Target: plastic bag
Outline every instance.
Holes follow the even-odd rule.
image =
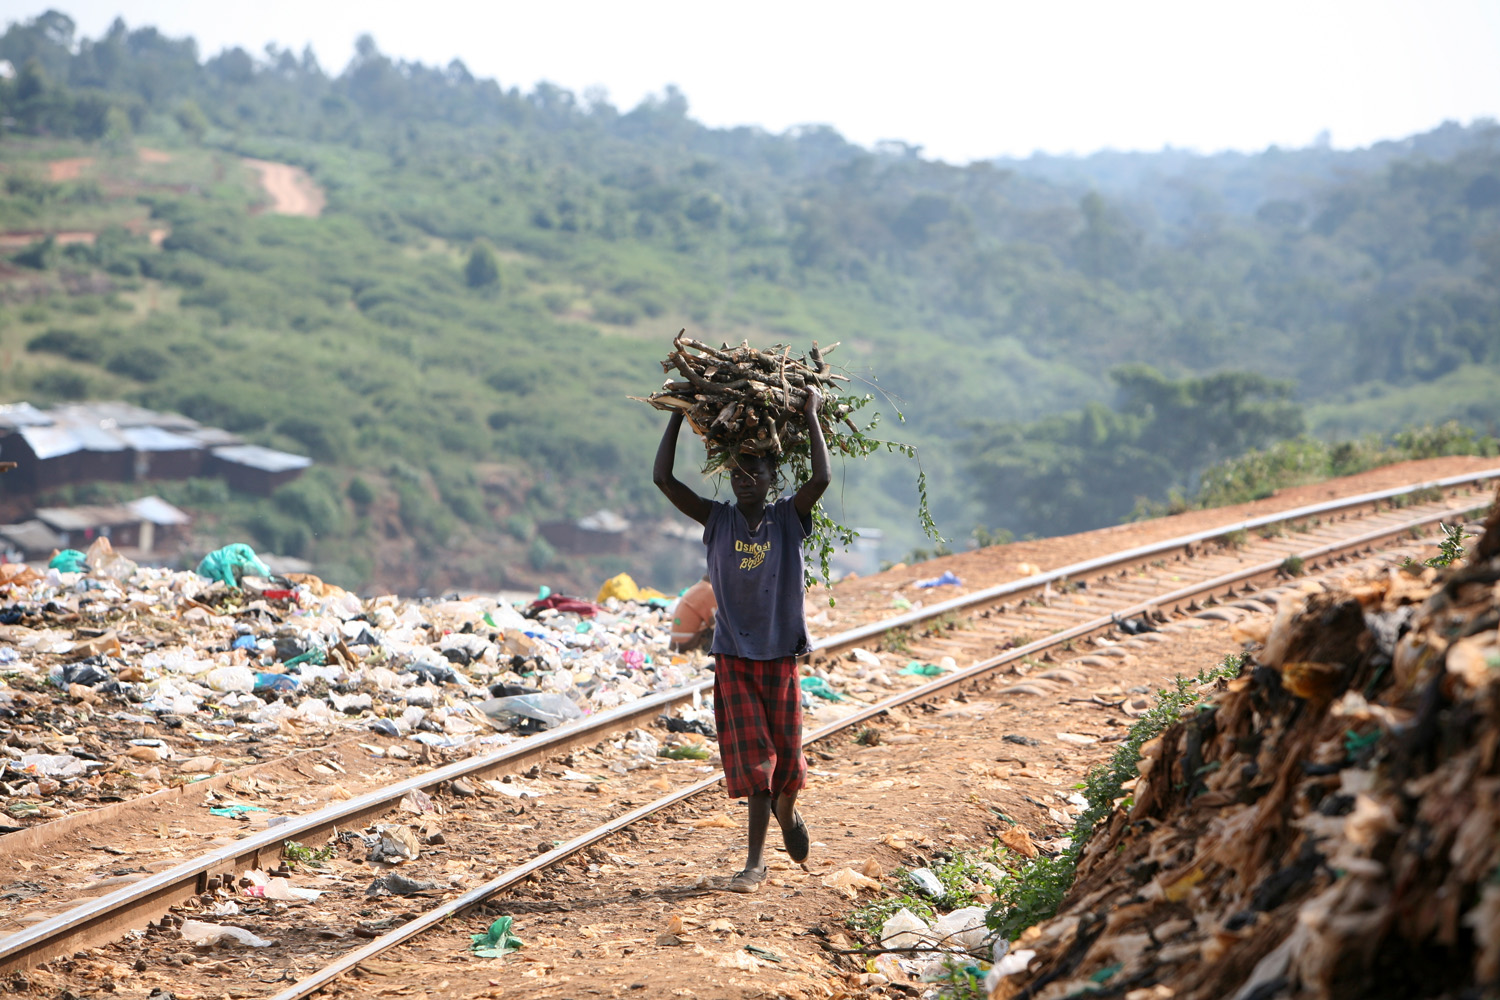
[[[518,716],[537,720],[551,728],[564,722],[582,718],[585,714],[570,698],[562,694],[553,692],[489,699],[478,706],[485,715],[501,721],[509,721],[510,717]]]
[[[621,573],[605,582],[598,593],[595,603],[602,604],[608,599],[613,597],[621,601],[645,602],[654,599],[666,599],[668,596],[654,588],[640,588],[629,574]]]
[[[903,907],[886,920],[882,926],[880,934],[880,942],[883,948],[914,948],[930,943],[931,937],[931,929],[927,923],[907,909]]]
[[[937,944],[944,946],[956,946],[968,951],[973,951],[981,948],[989,934],[985,921],[987,909],[981,906],[971,906],[955,910],[938,918],[932,925],[933,936]]]
[[[101,536],[94,541],[87,551],[86,562],[93,575],[97,577],[123,582],[133,576],[138,568],[137,564],[116,552],[108,538]]]
[[[951,571],[945,571],[941,576],[934,578],[918,581],[913,585],[918,588],[931,588],[948,585],[962,585],[962,580]]]
[[[225,546],[206,555],[197,568],[197,574],[223,583],[230,587],[238,587],[238,577],[245,575],[268,577],[272,575],[271,569],[263,563],[249,545],[241,542]]]
[[[83,552],[75,549],[65,549],[56,553],[49,562],[49,567],[67,573],[81,573],[87,570],[87,558]]]
[[[513,918],[509,916],[502,916],[495,920],[485,933],[472,935],[471,951],[479,958],[500,958],[511,952],[522,949],[523,942],[511,932]]]
[[[231,926],[213,924],[195,920],[186,920],[179,929],[183,940],[191,945],[211,945],[226,941],[230,941],[245,946],[259,948],[267,947],[277,942],[273,940],[263,939],[245,929]]]
[[[816,676],[802,677],[800,684],[801,690],[828,701],[838,702],[843,701],[844,697],[830,687],[822,678]]]
[[[939,676],[947,671],[942,667],[934,664],[925,664],[918,661],[911,661],[900,673],[906,675],[929,677]]]
[[[228,666],[216,668],[208,672],[205,679],[208,686],[218,692],[237,692],[248,693],[254,690],[256,685],[256,674],[248,668],[243,666]]]

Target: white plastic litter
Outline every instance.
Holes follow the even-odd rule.
[[[932,929],[927,923],[904,907],[890,916],[882,926],[880,936],[881,946],[887,948],[913,948],[932,943]]]
[[[186,920],[179,929],[183,940],[193,946],[218,944],[227,941],[248,947],[261,948],[276,944],[274,940],[263,939],[243,928],[215,924],[194,920]]]
[[[989,932],[985,923],[986,907],[972,906],[955,910],[938,918],[931,926],[934,942],[941,946],[953,945],[967,951],[981,948]]]
[[[209,687],[218,692],[237,692],[248,693],[253,690],[255,682],[254,673],[244,666],[227,666],[213,669],[207,673],[205,680]]]

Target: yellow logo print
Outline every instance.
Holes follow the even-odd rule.
[[[736,539],[735,546],[735,551],[749,554],[740,560],[739,566],[741,570],[753,570],[757,568],[764,562],[765,558],[771,547],[771,542],[759,543],[747,543]]]

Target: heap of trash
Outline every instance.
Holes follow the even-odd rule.
[[[100,539],[87,552],[63,551],[45,571],[22,564],[0,565],[0,796],[11,819],[50,818],[59,812],[47,798],[65,794],[122,755],[144,764],[164,763],[182,755],[160,738],[142,738],[101,753],[98,739],[77,733],[139,734],[144,725],[188,736],[200,746],[260,744],[339,731],[368,730],[446,750],[500,744],[662,691],[710,679],[706,654],[671,651],[672,599],[616,577],[596,601],[545,593],[517,605],[495,597],[468,596],[416,601],[387,595],[366,600],[308,574],[273,575],[246,545],[211,552],[195,573],[137,566]]]
[[[1500,525],[1500,502],[1468,558],[1441,569],[1414,564],[1343,582],[1339,588],[1281,597],[1275,617],[1251,641],[1254,660],[1214,700],[1142,747],[1139,776],[1086,844],[1072,889],[1055,917],[1023,932],[989,982],[991,998],[1054,998],[1094,994],[1135,998],[1424,998],[1500,996]]]

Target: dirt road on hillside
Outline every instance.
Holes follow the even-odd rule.
[[[318,217],[326,206],[326,196],[304,169],[281,163],[246,158],[241,162],[259,173],[262,186],[271,199],[271,204],[267,210],[275,214]]]

